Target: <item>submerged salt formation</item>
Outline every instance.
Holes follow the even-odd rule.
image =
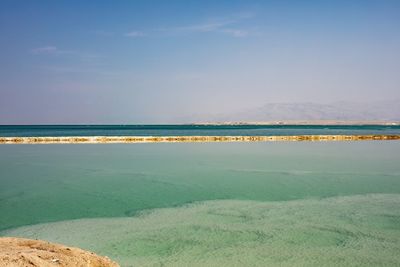
[[[96,143],[166,143],[189,142],[263,142],[286,141],[353,141],[376,140],[400,140],[400,135],[300,135],[298,136],[294,135],[292,136],[82,136],[60,137],[0,137],[0,144],[52,144],[89,143],[87,144]]]
[[[99,256],[91,252],[85,251],[79,248],[69,247],[63,245],[50,243],[45,241],[19,238],[6,237],[4,238],[0,238],[0,266],[6,266],[23,267],[27,266],[34,267],[48,267],[52,266],[73,267],[79,266],[92,267],[118,267],[119,265],[108,258]]]
[[[400,229],[399,225],[400,211],[400,194],[368,194],[318,199],[270,202],[239,200],[218,200],[195,203],[173,208],[157,209],[145,212],[134,217],[81,219],[27,226],[3,232],[3,234],[33,238],[44,238],[51,241],[71,244],[103,254],[108,255],[119,262],[123,266],[286,266],[372,266],[400,266]]]

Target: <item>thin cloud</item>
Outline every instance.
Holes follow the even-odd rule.
[[[244,30],[236,29],[225,29],[221,30],[221,32],[225,33],[234,37],[245,37],[249,35],[249,32]]]
[[[201,23],[196,24],[179,26],[166,28],[161,28],[149,31],[145,33],[141,31],[132,31],[124,34],[124,36],[136,38],[137,37],[156,35],[162,34],[173,35],[189,34],[200,33],[219,33],[228,35],[234,37],[246,37],[250,35],[250,32],[240,27],[240,29],[237,24],[241,23],[243,20],[247,20],[253,18],[255,14],[248,12],[244,12],[227,17],[217,18],[207,20]]]
[[[185,26],[177,27],[168,29],[165,31],[185,32],[211,32],[216,31],[230,24],[234,23],[234,21],[230,20],[223,20],[219,21],[212,21],[200,24]]]
[[[144,33],[139,31],[130,31],[132,32],[125,33],[124,36],[129,37],[134,37],[132,38],[144,36]]]
[[[60,49],[55,46],[51,45],[47,45],[47,46],[40,47],[31,49],[30,51],[33,55],[37,55],[37,56],[41,55],[56,56],[69,56],[77,58],[83,61],[91,61],[96,60],[102,57],[98,55],[90,53],[80,52],[82,51],[66,50]]]
[[[51,54],[55,55],[66,54],[73,54],[76,52],[67,50],[61,50],[59,49],[55,46],[47,45],[49,46],[46,46],[35,48],[31,50],[31,53],[38,55],[39,54]]]
[[[93,74],[105,76],[115,76],[122,75],[121,73],[117,72],[108,71],[98,67],[90,66],[87,67],[79,65],[75,65],[77,66],[44,66],[40,67],[40,69],[46,72],[51,72],[57,74],[81,74],[85,75],[89,74]]]
[[[230,16],[216,19],[211,19],[205,22],[197,24],[177,27],[160,30],[167,33],[177,34],[180,33],[203,33],[210,32],[221,33],[229,35],[233,37],[245,37],[249,35],[249,31],[239,28],[237,24],[240,24],[243,20],[247,20],[253,18],[255,14],[248,12],[244,12]]]
[[[44,54],[55,53],[57,51],[57,47],[53,46],[43,46],[45,47],[40,47],[32,49],[31,52],[34,54]]]
[[[212,33],[212,32],[216,33],[220,33],[232,36],[233,37],[245,37],[249,35],[249,33],[247,30],[236,28],[234,27],[237,22],[236,20],[224,20],[222,21],[211,22],[200,24],[173,28],[165,30],[163,32],[176,33],[174,34],[181,33]]]

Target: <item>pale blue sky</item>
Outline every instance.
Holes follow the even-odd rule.
[[[199,114],[229,113],[260,106],[268,102],[299,102],[368,101],[400,98],[400,1],[228,1],[43,1],[2,0],[0,4],[0,124],[85,123],[163,123],[178,122],[179,118]]]

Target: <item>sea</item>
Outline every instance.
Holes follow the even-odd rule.
[[[13,236],[45,240],[85,249],[111,258],[123,266],[400,266],[400,140],[383,141],[211,143],[90,144],[0,144],[0,236]],[[152,136],[209,135],[216,136],[303,135],[316,134],[327,135],[400,134],[400,126],[392,125],[323,125],[124,125],[4,126],[0,127],[0,136]]]

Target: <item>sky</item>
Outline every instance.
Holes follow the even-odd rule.
[[[146,0],[140,1],[2,0],[0,4],[0,124],[109,124],[174,123],[199,114],[231,113],[276,102],[304,102],[327,103],[338,101],[351,101],[364,102],[400,98],[400,1],[375,0],[317,1],[234,1]]]

